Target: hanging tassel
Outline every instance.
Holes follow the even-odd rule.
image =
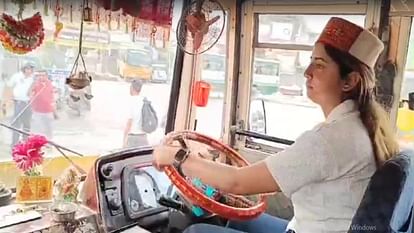
[[[163,48],[166,48],[167,41],[169,41],[170,33],[170,27],[164,27],[163,36]]]
[[[155,47],[156,43],[156,35],[157,29],[155,25],[153,25],[150,36],[150,45],[153,47]]]
[[[19,10],[17,16],[18,19],[21,20],[23,19],[23,12],[25,8],[24,1],[20,0],[18,4],[19,8]]]
[[[44,15],[46,16],[50,15],[48,13],[49,8],[48,4],[48,0],[44,0]]]
[[[71,3],[70,8],[70,23],[73,23],[73,6]]]
[[[109,11],[107,23],[108,23],[108,30],[112,30],[111,25],[112,17],[111,13],[112,15],[111,11]]]
[[[63,14],[63,8],[60,3],[59,0],[56,0],[56,4],[54,10],[54,14],[57,18],[57,20],[58,22],[60,18]]]
[[[121,28],[121,14],[120,12],[117,16],[117,30],[120,30]]]
[[[96,17],[95,21],[97,22],[97,27],[99,33],[101,31],[100,26],[100,10],[98,6],[99,5],[96,5],[97,9],[96,7]]]
[[[55,12],[56,19],[55,26],[54,39],[55,41],[58,38],[59,34],[63,28],[63,24],[64,23],[60,22],[60,17],[62,16],[63,12],[63,7],[60,5],[59,0],[56,0],[56,4],[54,12]]]
[[[141,19],[137,17],[137,22],[136,27],[137,25],[136,36],[136,40],[138,40],[142,39],[142,31],[144,30],[143,25],[143,23],[139,20]]]
[[[132,33],[132,41],[135,42],[136,42],[136,34],[137,34],[136,30],[133,30]]]
[[[137,26],[137,18],[135,17],[133,18],[132,27],[132,41],[135,42],[136,42],[136,38]]]
[[[128,16],[126,16],[125,19],[125,33],[129,33],[128,20]]]
[[[36,10],[37,8],[37,1],[35,0],[33,2],[33,9]]]

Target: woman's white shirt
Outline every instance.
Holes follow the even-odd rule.
[[[350,99],[340,104],[330,113],[325,122],[318,125],[313,129],[302,134],[291,147],[273,156],[268,157],[265,161],[269,170],[285,195],[291,198],[294,209],[294,218],[289,222],[288,229],[294,229],[297,233],[318,232],[347,232],[350,226],[352,218],[356,212],[369,181],[376,169],[375,159],[371,142],[367,131],[361,120],[357,104]]]

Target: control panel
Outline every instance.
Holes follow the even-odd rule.
[[[138,148],[118,152],[98,158],[96,169],[97,175],[99,204],[103,221],[107,231],[112,232],[119,231],[137,225],[148,229],[167,224],[168,220],[168,208],[160,205],[159,202],[160,197],[171,195],[172,189],[171,183],[167,176],[162,172],[156,170],[152,165],[152,148]]]

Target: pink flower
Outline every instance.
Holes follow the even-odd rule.
[[[35,149],[39,149],[47,143],[47,138],[41,135],[30,135],[27,140],[26,143],[30,145],[29,147]]]
[[[12,155],[13,159],[16,163],[17,167],[25,172],[26,171],[32,169],[34,166],[39,165],[43,162],[43,153],[40,149],[47,143],[47,139],[43,136],[37,135],[30,135],[26,141],[16,144],[13,148]]]

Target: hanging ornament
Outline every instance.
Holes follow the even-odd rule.
[[[129,32],[128,21],[128,16],[125,16],[125,33],[128,33]]]
[[[135,42],[136,42],[137,25],[137,18],[135,17],[133,18],[132,27],[132,41]]]
[[[23,10],[24,12],[25,6],[26,4],[30,4],[33,3],[34,0],[12,0],[12,2],[18,5],[19,10],[17,14],[17,18],[20,20],[22,20],[23,14]]]
[[[163,34],[163,48],[166,48],[166,45],[169,40],[170,34],[170,28],[168,27],[164,27]]]
[[[117,16],[117,30],[121,30],[121,14],[120,12]]]
[[[108,27],[109,32],[111,29],[112,31],[111,23],[112,19],[112,15],[111,11],[109,11],[107,19]]]
[[[5,13],[7,10],[7,0],[3,0],[3,9]]]
[[[48,13],[49,6],[48,5],[48,0],[44,0],[44,15],[46,16],[50,15]]]
[[[156,43],[156,38],[157,28],[154,24],[151,30],[150,39],[150,45],[153,47],[155,47]]]
[[[59,0],[56,0],[56,4],[54,10],[54,15],[56,16],[57,20],[58,22],[60,18],[63,14],[63,9],[62,5],[61,5]]]
[[[70,8],[70,12],[69,16],[70,20],[70,23],[73,23],[73,6],[71,3]]]
[[[33,9],[36,10],[37,8],[37,1],[35,0],[33,2]]]
[[[29,18],[18,20],[14,19],[13,17],[3,13],[0,18],[0,41],[5,49],[17,54],[24,54],[29,52],[37,48],[43,41],[45,35],[43,25],[42,19],[39,12]]]
[[[97,5],[96,12],[95,21],[97,24],[97,29],[99,33],[101,31],[100,26],[100,10],[98,6]]]
[[[56,5],[54,11],[54,13],[56,17],[55,26],[55,31],[53,35],[55,41],[58,38],[59,34],[63,28],[63,24],[64,23],[60,22],[60,18],[63,14],[63,8],[60,4],[59,0],[56,0]]]
[[[24,1],[18,1],[19,10],[17,14],[17,18],[20,20],[22,20],[24,8],[25,8],[24,3]]]
[[[55,31],[53,35],[54,35],[54,40],[56,40],[59,36],[60,33],[63,28],[63,23],[59,21],[55,22]]]
[[[86,7],[84,7],[83,12],[83,20],[86,22],[93,22],[92,8],[89,7],[88,0],[86,0]]]
[[[89,75],[87,71],[85,62],[82,53],[82,47],[83,49],[82,43],[83,41],[84,21],[82,16],[81,20],[80,31],[79,40],[78,53],[70,73],[69,77],[67,78],[65,83],[71,88],[74,90],[78,90],[83,89],[90,85],[92,81],[92,79],[90,75]],[[78,71],[79,62],[81,62],[83,67],[83,71]],[[85,0],[82,2],[85,3]],[[86,12],[81,12],[84,13]]]

